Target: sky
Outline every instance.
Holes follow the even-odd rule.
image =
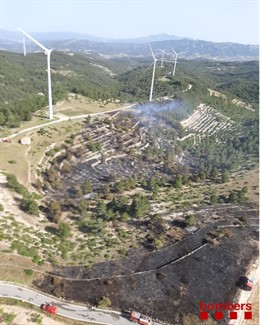
[[[0,0],[0,28],[13,31],[19,27],[28,32],[40,32],[63,31],[76,32],[115,39],[122,38],[133,38],[164,33],[178,36],[217,42],[233,42],[245,44],[259,44],[258,24],[259,18],[259,7],[258,0],[200,0],[162,0],[158,1],[148,0],[105,0],[101,1],[77,0],[70,1],[56,0],[33,0],[29,1],[23,0]]]

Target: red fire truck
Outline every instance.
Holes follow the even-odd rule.
[[[130,320],[133,322],[143,325],[152,325],[152,322],[150,318],[149,317],[142,314],[138,312],[134,311],[132,311],[130,316]]]

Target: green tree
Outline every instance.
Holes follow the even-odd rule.
[[[81,215],[82,212],[85,212],[88,208],[88,201],[85,199],[81,199],[79,202],[78,207],[78,209]]]
[[[58,232],[59,238],[60,236],[63,240],[64,239],[68,238],[71,234],[71,228],[69,224],[64,222],[62,222],[63,223],[60,223],[58,228]]]
[[[238,202],[242,202],[247,200],[246,196],[245,196],[248,191],[248,190],[247,186],[244,186],[240,191],[239,190],[237,194]]]
[[[218,202],[218,198],[216,194],[214,193],[212,193],[209,198],[210,199],[210,203],[212,204],[216,204]]]
[[[54,215],[61,212],[61,206],[59,202],[57,201],[52,201],[49,208],[50,210],[50,214],[53,215]]]
[[[81,186],[82,193],[85,194],[92,192],[93,188],[92,189],[92,185],[90,181],[86,180]]]
[[[248,194],[248,187],[247,186],[243,186],[243,189],[242,187],[241,191],[243,194],[244,196],[247,192]]]
[[[226,169],[224,169],[221,174],[221,182],[224,183],[228,182],[229,180],[229,171]]]
[[[29,214],[38,216],[39,214],[39,210],[38,205],[36,201],[30,198],[24,198],[22,201],[21,205],[24,211],[29,213]]]
[[[231,191],[229,195],[228,200],[230,203],[236,203],[238,200],[237,195],[235,191]]]
[[[118,193],[123,193],[124,189],[124,183],[122,181],[118,181],[117,183],[116,181],[115,187],[115,191]]]
[[[182,187],[183,181],[183,176],[180,174],[178,174],[175,179],[174,182],[174,184],[173,184],[175,188],[180,189]]]
[[[210,178],[215,181],[217,180],[219,173],[219,171],[217,167],[213,167],[210,172]]]
[[[101,200],[100,199],[97,203],[95,210],[96,214],[101,217],[104,216],[105,216],[107,210],[106,209],[106,204]]]
[[[136,194],[134,197],[130,208],[133,214],[138,218],[144,217],[147,212],[149,211],[150,207],[149,199],[146,197],[140,194]]]

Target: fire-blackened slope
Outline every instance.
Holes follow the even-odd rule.
[[[166,321],[172,324],[182,324],[182,316],[189,313],[199,316],[199,304],[201,300],[208,303],[219,303],[233,300],[239,289],[236,285],[238,278],[246,273],[248,266],[257,256],[257,243],[258,235],[257,228],[249,220],[248,225],[233,225],[236,218],[236,211],[242,213],[238,206],[233,215],[225,215],[225,210],[218,209],[218,216],[221,220],[206,222],[205,226],[179,243],[168,248],[155,252],[137,255],[132,258],[114,261],[114,270],[121,265],[121,271],[115,272],[110,268],[112,274],[109,275],[109,268],[112,262],[107,262],[108,267],[106,270],[106,263],[101,263],[90,270],[88,279],[63,280],[55,281],[53,276],[46,277],[42,284],[36,284],[50,293],[62,295],[68,299],[94,304],[104,295],[111,299],[113,308],[125,310],[130,308],[140,310],[155,318]],[[79,274],[75,268],[68,268],[66,272],[59,272],[65,275],[78,277],[87,276],[88,272]],[[211,235],[219,231],[223,231],[223,236],[218,236],[214,242]],[[255,211],[244,210],[248,217],[255,217]],[[230,230],[222,229],[224,216],[226,220],[226,227]],[[132,269],[139,263],[139,268]],[[102,271],[106,278],[102,278]],[[95,278],[91,278],[94,274]]]

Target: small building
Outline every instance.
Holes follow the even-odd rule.
[[[30,145],[31,143],[31,138],[29,137],[23,137],[22,139],[21,137],[20,143],[23,145]]]

